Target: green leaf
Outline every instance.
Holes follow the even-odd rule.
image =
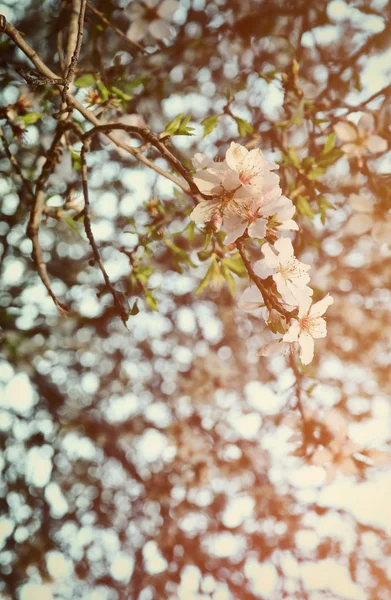
[[[213,273],[213,261],[212,261],[205,275],[201,281],[195,293],[196,296],[200,295],[208,286],[208,285]]]
[[[334,164],[338,159],[344,155],[343,151],[337,148],[334,148],[325,155],[321,154],[317,160],[317,163],[318,167],[324,167],[326,168]]]
[[[63,219],[63,221],[75,232],[79,234],[79,228],[77,224],[72,217],[68,217]]]
[[[221,271],[227,283],[231,296],[234,296],[235,292],[236,284],[235,286],[235,281],[230,271],[224,263],[222,261],[221,266]]]
[[[319,196],[317,199],[318,204],[321,217],[321,221],[323,225],[325,224],[326,220],[327,213],[327,209],[331,209],[335,210],[335,206],[331,203],[323,196]]]
[[[180,126],[183,117],[183,113],[180,113],[172,120],[167,124],[165,129],[164,132],[165,133],[169,135],[175,135],[176,132]]]
[[[311,385],[305,390],[308,396],[311,396],[312,394],[312,393],[317,386],[318,384],[316,383],[314,383]]]
[[[202,250],[197,253],[197,255],[200,261],[204,261],[208,259],[212,255],[213,251],[214,250]]]
[[[304,216],[308,216],[311,220],[314,218],[314,214],[309,203],[308,199],[303,196],[299,195],[297,199],[297,210],[300,214]]]
[[[205,251],[208,247],[213,236],[214,231],[213,230],[211,227],[207,226],[205,229],[206,236],[205,238],[204,249]]]
[[[325,155],[329,153],[334,148],[335,144],[336,133],[332,132],[327,136],[324,147],[322,150],[321,155]]]
[[[184,118],[183,117],[183,113],[181,113],[167,124],[164,133],[171,136],[178,135],[184,135],[191,136],[195,134],[193,134],[194,128],[186,126],[190,120],[190,115]]]
[[[108,89],[104,84],[102,81],[97,81],[96,84],[98,90],[101,98],[103,102],[107,101],[109,97],[110,94]]]
[[[195,234],[195,223],[194,221],[190,221],[186,228],[184,233],[187,234],[187,238],[190,242],[193,241]]]
[[[201,124],[204,128],[204,132],[203,136],[204,138],[208,135],[214,130],[217,125],[218,119],[219,119],[219,115],[214,115],[206,118],[201,121]]]
[[[292,164],[293,164],[299,171],[301,167],[300,163],[295,147],[291,146],[288,149],[288,155]]]
[[[131,309],[130,310],[129,314],[130,316],[134,316],[138,314],[140,311],[138,307],[138,300],[136,300],[133,305]]]
[[[18,119],[23,122],[26,126],[33,124],[44,116],[42,113],[37,113],[33,112],[25,115],[19,116]]]
[[[77,171],[81,171],[81,163],[80,152],[77,151],[72,148],[70,148],[70,153],[72,165],[72,168],[76,170]]]
[[[247,272],[244,265],[239,253],[237,253],[230,257],[222,259],[222,262],[227,268],[238,276],[243,277],[247,275]]]
[[[244,137],[249,133],[251,133],[250,134],[254,132],[254,129],[252,125],[247,121],[241,118],[234,116],[233,117],[235,121],[236,121],[238,130],[239,136]]]
[[[126,93],[120,89],[114,86],[111,87],[111,92],[122,100],[127,101],[128,101],[132,100],[133,96]]]
[[[268,327],[272,332],[272,333],[276,334],[278,333],[283,334],[285,333],[285,329],[280,319],[275,321],[268,321],[268,324],[267,322]]]
[[[314,167],[307,175],[308,179],[312,180],[316,180],[325,173],[325,169],[321,167]]]
[[[85,74],[75,79],[74,84],[76,87],[81,88],[89,88],[94,86],[96,81],[94,76],[91,74]]]
[[[145,293],[145,297],[147,306],[152,310],[154,311],[158,311],[159,310],[157,301],[150,290],[146,290]]]

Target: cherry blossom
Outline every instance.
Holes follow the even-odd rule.
[[[299,346],[297,342],[289,343],[283,341],[283,337],[272,342],[262,347],[258,350],[258,356],[268,357],[277,354],[281,355],[286,356],[297,353]]]
[[[281,189],[276,187],[268,194],[261,196],[254,196],[249,199],[242,211],[242,215],[233,213],[227,216],[224,222],[224,228],[227,233],[224,243],[228,244],[234,241],[244,233],[247,227],[249,237],[261,239],[265,237],[269,228],[279,231],[298,230],[298,225],[292,218],[295,208],[291,200],[281,195]]]
[[[355,212],[349,219],[345,227],[345,233],[349,235],[361,235],[371,231],[372,238],[379,244],[386,243],[390,243],[391,239],[391,213],[375,215],[375,204],[374,199],[364,195],[352,194],[349,197],[349,202]]]
[[[220,162],[214,161],[199,153],[195,155],[192,162],[195,169],[194,181],[201,193],[212,197],[201,201],[192,212],[191,219],[200,225],[208,223],[217,223],[216,230],[222,225],[222,217],[224,217],[223,229],[227,232],[226,244],[233,242],[244,233],[247,227],[249,237],[264,238],[269,226],[277,230],[295,230],[299,228],[292,219],[295,209],[291,201],[282,194],[279,184],[279,177],[271,172],[279,166],[267,162],[259,149],[248,151],[245,147],[232,142],[226,154],[225,160]]]
[[[328,293],[323,299],[311,306],[312,299],[309,297],[304,298],[299,304],[298,319],[295,319],[288,331],[283,335],[283,342],[298,342],[300,347],[300,357],[302,364],[307,365],[312,361],[314,353],[314,339],[326,337],[327,332],[325,319],[321,317],[333,302],[333,299]]]
[[[275,174],[269,172],[279,168],[277,164],[271,163],[265,160],[263,153],[260,149],[254,149],[250,151],[243,146],[232,141],[226,153],[226,161],[229,167],[238,174],[240,182],[245,186],[249,186],[256,189],[260,192],[265,189],[265,182],[267,187],[270,186],[278,185],[279,177]],[[266,178],[269,174],[269,180],[266,184]]]
[[[334,126],[334,130],[343,143],[341,149],[348,154],[360,157],[367,152],[374,153],[383,152],[387,150],[387,141],[378,135],[374,134],[375,128],[375,123],[373,114],[365,113],[360,119],[356,127],[353,123],[346,121],[341,121]]]
[[[277,240],[273,246],[266,242],[262,247],[262,251],[265,258],[255,263],[254,270],[257,275],[262,278],[272,277],[276,284],[278,292],[280,293],[285,303],[291,306],[298,306],[300,301],[312,295],[313,291],[307,285],[310,279],[307,271],[311,268],[294,257],[294,250],[290,238],[282,238]]]
[[[256,285],[251,285],[245,289],[240,298],[238,304],[239,308],[246,312],[253,312],[264,306],[264,301],[260,291]]]
[[[359,469],[352,455],[361,449],[348,438],[346,421],[340,411],[333,409],[325,414],[322,423],[333,437],[327,447],[318,448],[311,457],[311,464],[324,467],[326,471],[326,483],[331,483],[335,478],[338,469],[346,476],[359,474]]]
[[[179,5],[178,0],[164,0],[161,2],[158,0],[143,0],[143,2],[132,2],[127,11],[131,24],[127,32],[127,37],[134,42],[140,42],[148,33],[157,40],[161,40],[170,36],[171,28],[169,21]]]

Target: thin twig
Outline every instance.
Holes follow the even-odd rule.
[[[79,57],[82,43],[84,22],[85,14],[86,0],[73,0],[73,10],[79,4],[79,12],[77,22],[77,29],[75,46],[70,60],[67,67],[67,71],[63,93],[65,94],[73,81],[75,75],[75,71]],[[67,51],[69,52],[73,41],[74,35],[73,30],[69,32],[68,45]]]
[[[89,147],[89,141],[84,139],[80,157],[81,161],[82,186],[85,206],[83,213],[84,218],[83,222],[86,235],[91,247],[95,261],[98,265],[101,271],[106,287],[110,292],[113,298],[115,309],[125,325],[129,315],[129,310],[124,302],[121,294],[115,289],[110,280],[105,268],[96,243],[92,232],[90,215],[89,212],[90,205],[88,183],[88,171],[86,157]]]
[[[304,423],[306,422],[306,418],[305,411],[302,400],[302,389],[301,385],[303,377],[302,373],[300,372],[294,355],[291,353],[289,356],[289,364],[294,372],[295,378],[296,405],[300,413]]]
[[[46,161],[42,168],[41,174],[38,179],[36,186],[33,203],[31,210],[30,217],[27,229],[27,233],[33,243],[32,256],[37,268],[38,273],[49,294],[60,313],[65,316],[71,310],[67,306],[59,301],[52,289],[51,284],[43,257],[43,253],[39,241],[39,229],[43,212],[45,199],[45,185],[50,175],[53,171],[61,155],[61,138],[63,134],[64,125],[62,122],[58,124],[50,149],[47,153]]]
[[[23,186],[26,190],[31,198],[35,196],[34,195],[30,182],[24,177],[18,162],[11,152],[9,147],[8,142],[1,127],[0,128],[0,137],[2,141],[5,152],[11,164],[16,172],[19,176],[22,181]]]
[[[191,190],[195,194],[200,194],[200,192],[194,183],[188,171],[178,159],[165,145],[159,138],[159,137],[152,133],[149,129],[120,123],[111,123],[99,125],[93,128],[84,134],[83,139],[88,139],[97,133],[106,133],[115,130],[124,130],[131,134],[138,136],[158,149],[160,153],[182,176],[187,182]]]
[[[235,243],[243,262],[249,276],[260,292],[264,301],[266,308],[270,310],[274,309],[282,315],[287,320],[291,318],[292,314],[286,311],[276,300],[269,287],[256,275],[246,254],[244,245],[247,238],[246,232],[244,235],[237,239]]]
[[[14,42],[33,63],[37,70],[39,72],[53,82],[53,84],[61,87],[65,86],[63,80],[47,67],[34,50],[26,43],[21,35],[15,27],[7,22],[4,27],[4,31]],[[104,133],[116,146],[121,148],[131,154],[140,162],[172,182],[183,190],[187,194],[191,195],[191,190],[185,185],[175,176],[156,165],[142,154],[138,148],[134,148],[122,142],[110,133]],[[82,115],[87,120],[95,126],[101,126],[102,124],[92,111],[83,106],[74,96],[67,91],[66,98],[68,104],[74,106]]]
[[[148,54],[142,45],[129,39],[123,32],[109,21],[102,12],[101,12],[94,7],[87,1],[87,8],[101,20],[105,25],[109,27],[122,39],[129,45],[131,46],[133,51],[136,49],[144,53],[144,54]]]

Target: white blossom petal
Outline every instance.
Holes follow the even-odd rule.
[[[252,223],[251,224],[248,229],[248,233],[251,238],[258,238],[263,239],[266,235],[266,228],[267,222],[265,219],[259,218]]]
[[[308,364],[312,361],[314,354],[314,342],[313,337],[309,334],[302,332],[299,337],[300,353],[300,359],[304,366]]]
[[[374,199],[370,198],[357,194],[350,194],[349,198],[349,202],[353,209],[359,212],[364,213],[372,213],[374,205]]]
[[[253,267],[255,272],[260,278],[264,279],[272,275],[273,273],[273,269],[266,261],[266,260],[261,259],[255,263]]]
[[[287,332],[284,334],[283,339],[284,342],[295,342],[299,340],[300,330],[300,326],[298,321],[294,320]]]
[[[332,461],[333,456],[328,449],[324,448],[318,448],[311,457],[311,463],[314,465],[318,466],[322,466]]]
[[[269,267],[274,268],[278,268],[280,264],[280,259],[272,249],[272,248],[271,244],[267,243],[265,243],[262,247],[262,252],[265,258],[265,264]]]
[[[309,297],[304,297],[299,304],[298,316],[301,319],[306,316],[310,308],[312,301],[313,300]]]
[[[315,303],[311,308],[309,312],[309,316],[312,318],[316,318],[322,316],[326,311],[329,306],[333,304],[334,300],[332,296],[329,295],[331,294],[327,294],[323,299]]]
[[[212,200],[202,200],[194,209],[190,215],[190,218],[198,225],[202,225],[207,223],[211,221],[215,214],[218,213],[219,203]]]
[[[147,33],[148,29],[148,23],[141,19],[133,22],[132,23],[127,31],[127,36],[130,40],[134,42],[138,42],[144,38]]]
[[[337,472],[337,467],[335,464],[331,464],[326,471],[326,475],[325,482],[326,485],[331,484],[335,479]]]
[[[369,113],[364,113],[361,117],[358,123],[357,127],[359,136],[365,138],[369,136],[375,129],[375,121],[373,115]]]
[[[375,241],[379,244],[387,243],[390,244],[391,242],[391,221],[378,221],[373,225],[372,232],[372,236]]]
[[[372,153],[385,152],[387,149],[388,145],[386,140],[380,136],[378,135],[372,135],[368,137],[369,138],[365,141],[365,145],[368,150]]]
[[[288,260],[294,256],[294,251],[292,243],[289,238],[280,238],[275,242],[274,247],[279,253],[279,259],[284,261]]]
[[[155,39],[160,40],[170,37],[171,33],[171,25],[166,21],[162,19],[155,19],[150,23],[148,28],[150,33]]]
[[[367,232],[372,228],[373,224],[373,219],[371,215],[362,213],[353,214],[349,219],[344,229],[346,235],[361,235]]]
[[[192,159],[192,163],[193,167],[197,170],[199,169],[203,169],[212,165],[213,165],[213,160],[206,156],[201,153],[196,153]]]
[[[255,285],[251,285],[251,286],[245,289],[240,298],[237,306],[246,312],[252,312],[264,306],[264,302],[261,294],[259,290]]]
[[[240,216],[236,215],[230,215],[224,218],[224,224],[223,228],[227,233],[224,243],[227,245],[230,244],[243,235],[244,232],[247,226],[247,222],[243,220]]]
[[[335,125],[334,129],[338,137],[344,142],[352,142],[357,139],[358,133],[356,129],[353,124],[343,121],[341,121]]]
[[[163,0],[163,1],[159,6],[157,10],[158,15],[163,19],[170,19],[175,12],[179,6],[179,2],[176,0]]]
[[[248,153],[247,149],[239,144],[234,142],[231,142],[230,146],[226,153],[226,161],[229,167],[234,170],[237,170]]]
[[[346,143],[342,144],[341,149],[344,153],[357,156],[361,156],[363,154],[364,150],[363,146],[353,143]]]

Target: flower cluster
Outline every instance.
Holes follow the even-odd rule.
[[[365,154],[370,153],[377,153],[386,151],[387,147],[387,141],[383,138],[375,133],[375,123],[373,114],[365,113],[360,119],[356,127],[351,121],[341,121],[335,125],[334,129],[337,135],[343,143],[341,147],[342,151],[359,159]]]
[[[390,244],[391,236],[391,212],[385,214],[381,212],[377,213],[374,199],[363,194],[351,194],[349,197],[349,203],[355,212],[349,219],[345,228],[345,233],[349,235],[361,235],[371,231],[372,237],[376,243],[381,244],[385,243]]]
[[[225,243],[230,244],[244,236],[263,240],[262,251],[264,257],[253,265],[254,284],[245,290],[238,304],[246,311],[252,311],[265,306],[262,286],[258,285],[256,279],[265,280],[265,285],[271,292],[286,318],[282,319],[279,313],[277,320],[270,307],[264,310],[264,317],[271,330],[280,332],[281,337],[261,350],[260,354],[265,356],[277,351],[283,354],[299,351],[302,364],[310,363],[314,354],[314,339],[326,337],[326,323],[322,316],[333,300],[329,295],[312,305],[313,290],[308,286],[310,266],[301,262],[295,257],[292,242],[288,237],[279,237],[286,231],[298,230],[298,224],[292,219],[295,209],[292,202],[282,194],[278,175],[274,172],[279,166],[268,162],[259,148],[249,151],[239,144],[232,142],[223,161],[217,162],[197,153],[192,161],[195,171],[193,180],[204,197],[191,214],[191,218],[199,225],[209,224],[217,231],[223,229],[226,233]]]

